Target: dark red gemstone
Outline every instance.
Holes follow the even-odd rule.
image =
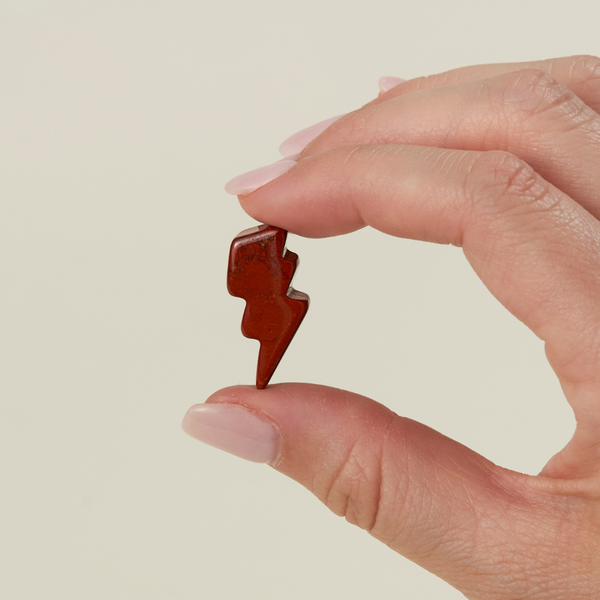
[[[269,225],[261,225],[241,232],[233,241],[230,252],[228,274],[228,290],[231,295],[246,299],[246,307],[242,321],[242,332],[244,336],[259,340],[260,344],[256,382],[257,388],[262,389],[266,387],[274,372],[307,312],[309,305],[309,296],[293,289],[290,284],[298,264],[298,255],[284,248],[288,231]]]

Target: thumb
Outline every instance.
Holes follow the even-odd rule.
[[[184,417],[183,429],[193,437],[247,459],[266,463],[305,486],[335,513],[364,529],[389,546],[464,591],[478,585],[478,578],[507,551],[487,540],[486,527],[497,529],[500,524],[508,544],[510,524],[515,518],[515,511],[527,512],[524,499],[517,493],[518,483],[524,476],[502,469],[460,444],[417,422],[400,417],[382,405],[367,398],[338,389],[302,384],[282,384],[259,390],[249,387],[232,387],[217,392],[205,404],[193,406]]]

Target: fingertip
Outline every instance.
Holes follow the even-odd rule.
[[[192,406],[186,413],[182,422],[182,430],[191,437],[210,446],[251,462],[275,464],[280,453],[281,445],[280,432],[274,422],[261,412],[239,402],[235,394],[215,394],[214,401]]]
[[[255,169],[233,178],[225,185],[224,190],[229,194],[239,196],[243,196],[249,194],[284,174],[296,165],[296,161],[289,159],[283,159],[272,164]]]
[[[292,135],[282,142],[279,148],[280,154],[285,157],[291,155],[300,153],[309,143],[324,131],[332,124],[344,116],[344,114],[329,118],[299,131]]]
[[[378,79],[378,84],[381,95],[400,84],[405,82],[406,80],[398,77],[392,76],[385,76]]]

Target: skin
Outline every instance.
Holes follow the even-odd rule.
[[[373,400],[341,390],[306,384],[283,384],[260,390],[236,386],[216,393],[208,402],[236,402],[263,413],[276,424],[282,436],[282,451],[274,468],[304,485],[337,514],[364,529],[391,548],[446,580],[472,600],[598,600],[600,589],[600,58],[571,57],[527,63],[474,66],[405,82],[333,124],[302,151],[296,167],[239,201],[249,216],[307,237],[339,236],[368,225],[388,235],[460,246],[476,273],[500,302],[545,342],[546,355],[576,416],[577,426],[573,438],[563,450],[551,458],[539,476],[527,476],[501,468],[467,448],[421,424],[399,416]]]

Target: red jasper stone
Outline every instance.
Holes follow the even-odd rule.
[[[230,295],[246,299],[246,306],[242,321],[242,332],[244,336],[259,340],[260,344],[256,382],[257,388],[262,389],[266,387],[274,372],[307,312],[309,305],[309,296],[291,288],[291,282],[298,263],[298,255],[284,248],[288,231],[269,225],[261,225],[241,232],[232,242],[230,252],[227,284]]]

